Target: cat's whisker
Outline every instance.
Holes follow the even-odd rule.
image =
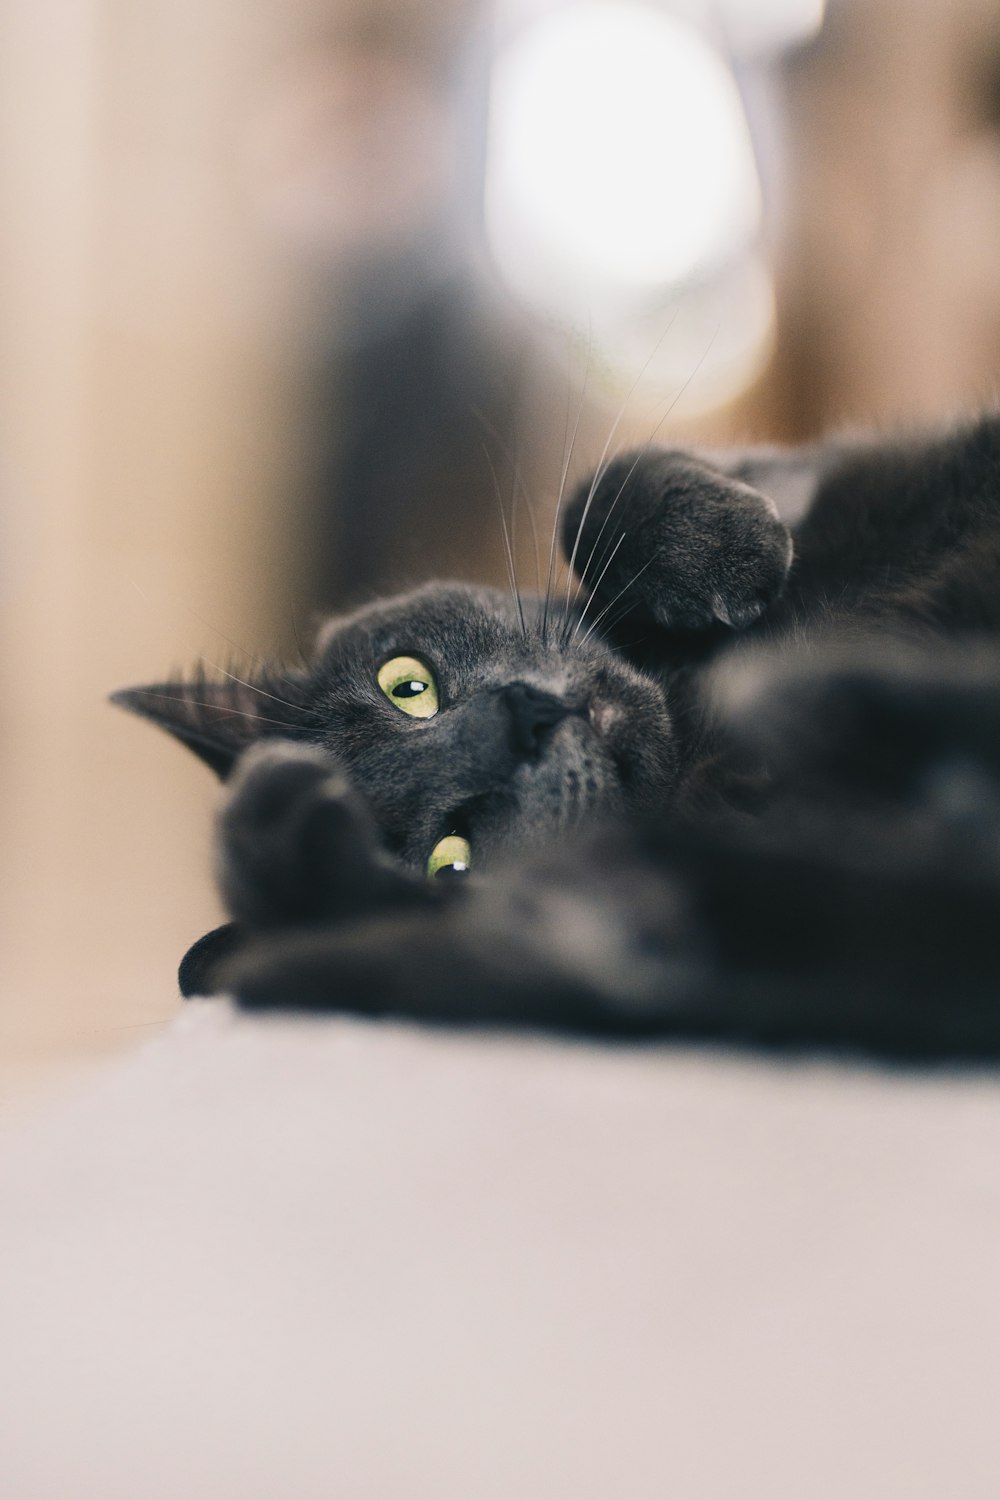
[[[202,655],[198,659],[235,683],[284,706],[299,714],[304,712],[303,707],[266,690],[255,683],[245,680]]]
[[[309,669],[310,663],[303,646],[300,636],[294,606],[289,605],[289,618],[297,652],[303,668]]]
[[[522,603],[518,589],[512,546],[497,473],[485,441],[481,446],[491,473],[498,507],[505,550],[508,576],[512,596],[518,615],[522,635],[527,635]]]
[[[571,436],[569,430],[570,388],[567,389],[566,418],[563,439],[563,450],[564,454],[555,508],[550,544],[542,624],[542,640],[546,643],[555,564],[559,537],[559,526],[568,474],[574,452],[585,403],[590,372],[590,350],[588,346],[588,357]]]
[[[520,493],[528,519],[533,549],[536,593],[540,592],[540,565],[539,542],[534,507],[518,463],[515,456],[512,465],[514,486]],[[516,514],[516,497],[511,497],[512,521]]]
[[[632,650],[643,644],[649,639],[648,635],[644,634],[640,636],[634,637],[627,641],[615,642],[616,649],[622,651],[627,651]],[[615,620],[608,629],[616,629],[625,617],[624,615],[620,618]]]
[[[646,562],[628,581],[603,610],[597,615],[580,643],[581,646],[585,645],[596,628],[606,616],[615,603],[633,586],[655,559],[651,557]]]
[[[599,632],[602,639],[607,639],[635,609],[638,601],[633,600],[626,600],[622,607],[617,610],[606,619],[601,622]],[[627,649],[625,643],[615,643],[617,648],[621,650]],[[636,644],[646,637],[641,637],[631,644]]]
[[[568,610],[570,602],[570,594],[575,571],[578,551],[594,497],[606,471],[609,451],[617,431],[634,396],[649,367],[672,328],[677,316],[676,311],[661,334],[622,402],[607,437],[596,469],[589,488],[569,561],[565,601]],[[580,594],[578,585],[576,598]]]
[[[509,453],[506,453],[508,465],[511,471],[510,482],[509,511],[509,524],[510,546],[512,563],[516,566],[517,530],[517,510],[516,503],[517,493],[514,472],[515,465]]]
[[[286,721],[276,719],[243,710],[221,703],[198,699],[185,695],[164,693],[148,688],[143,690],[145,696],[182,704],[191,707],[198,707],[212,710],[218,713],[241,717],[257,722],[271,724],[287,730],[289,726]]]
[[[235,640],[198,613],[192,606],[186,605],[187,612],[214,634],[229,645],[240,657],[245,658],[259,666],[269,673],[273,670],[272,665],[267,659],[254,652]],[[308,665],[296,633],[296,641],[304,666]],[[291,685],[291,680],[283,672],[274,674]]]
[[[512,491],[514,486],[520,491],[528,517],[533,543],[535,566],[536,592],[541,592],[539,545],[534,506],[521,472],[516,456],[495,425],[480,409],[473,407],[470,411],[487,430],[503,451],[512,472]],[[516,554],[516,500],[512,492],[511,509],[511,533],[512,551]]]
[[[647,440],[637,452],[610,505],[596,537],[586,562],[580,572],[574,598],[578,598],[585,579],[589,571],[602,536],[638,464],[651,448],[660,431],[704,363],[719,332],[719,325],[717,324],[706,347],[682,384],[673,395],[654,427]]]
[[[594,583],[591,592],[585,605],[576,622],[571,639],[577,635],[586,618],[587,612],[597,596],[600,585],[617,552],[625,540],[627,533],[622,531],[601,571]]]
[[[557,541],[559,519],[569,458],[569,437],[572,388],[572,363],[567,361],[566,395],[563,432],[561,448],[562,458],[551,532],[541,626],[541,638],[543,645],[547,645],[547,630],[555,552]],[[582,408],[584,384],[577,413],[578,419]]]
[[[201,614],[189,603],[174,596],[170,599],[172,605],[176,603],[202,626],[228,645],[240,658],[244,658],[270,671],[272,665],[265,659],[234,639]],[[149,603],[149,597],[134,578],[128,580],[144,603]],[[277,674],[287,681],[282,674]]]

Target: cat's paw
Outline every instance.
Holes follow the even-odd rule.
[[[624,823],[602,827],[566,844],[535,851],[466,884],[461,899],[439,903],[435,910],[399,911],[335,927],[319,925],[258,935],[224,967],[223,983],[242,1006],[252,1009],[286,1008],[407,1017],[436,1024],[515,1026],[612,1035],[643,1035],[668,1029],[677,1013],[677,994],[699,962],[703,944],[702,931],[671,868],[657,868],[636,831]]]
[[[362,797],[319,749],[287,742],[269,741],[250,750],[241,760],[219,820],[218,859],[220,889],[231,915],[246,929],[347,918],[401,902],[425,899],[425,884],[391,862],[380,847],[376,825]]]
[[[563,546],[575,570],[595,596],[591,619],[603,608],[674,631],[702,631],[718,624],[735,629],[748,627],[781,595],[792,557],[792,539],[772,502],[757,490],[720,472],[692,454],[669,452],[624,455],[610,463],[591,494],[591,485],[582,486],[565,511]]]

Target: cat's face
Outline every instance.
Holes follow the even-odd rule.
[[[316,663],[308,671],[244,683],[169,685],[122,694],[118,700],[163,723],[225,775],[240,749],[265,734],[318,744],[369,800],[388,849],[410,867],[423,870],[442,838],[455,833],[468,842],[475,866],[505,849],[543,842],[583,819],[663,801],[676,768],[673,734],[662,690],[592,636],[584,642],[557,620],[541,631],[540,607],[525,600],[525,630],[512,601],[495,590],[437,583],[330,623],[321,635]]]
[[[512,602],[499,592],[457,586],[432,586],[398,600],[373,606],[327,631],[315,675],[317,694],[316,733],[371,803],[389,848],[408,864],[422,868],[439,839],[455,831],[469,841],[476,863],[501,849],[541,841],[587,816],[621,810],[661,793],[674,763],[672,733],[661,690],[592,639],[583,647],[562,644],[560,627],[552,627],[546,644],[536,621],[529,620],[524,634]]]

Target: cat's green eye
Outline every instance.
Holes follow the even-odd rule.
[[[446,874],[464,874],[469,870],[471,863],[471,851],[469,841],[454,833],[441,839],[434,847],[428,861],[427,872],[430,877]]]
[[[398,709],[410,716],[418,718],[429,718],[437,713],[439,706],[438,690],[433,674],[424,662],[412,656],[397,656],[388,660],[378,669],[377,680],[382,691]]]

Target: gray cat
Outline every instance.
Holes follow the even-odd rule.
[[[185,994],[230,989],[243,1005],[393,1013],[431,1021],[555,1027],[623,1037],[674,1035],[774,1046],[855,1048],[899,1058],[995,1058],[1000,1052],[995,936],[1000,924],[1000,420],[990,416],[949,435],[896,444],[830,444],[799,452],[721,456],[647,451],[616,458],[573,496],[560,522],[577,589],[530,600],[470,586],[436,583],[327,624],[309,669],[266,672],[247,682],[197,679],[123,691],[115,700],[161,724],[229,784],[218,839],[221,889],[234,921],[197,942],[180,969]]]

